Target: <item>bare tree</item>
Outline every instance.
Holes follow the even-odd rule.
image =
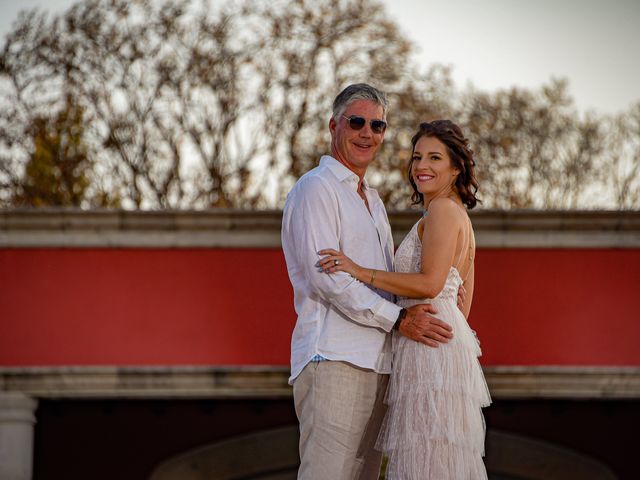
[[[459,122],[470,135],[477,158],[484,207],[575,208],[606,206],[638,208],[639,108],[610,122],[595,115],[578,115],[565,81],[554,80],[537,91],[514,88],[493,93],[456,90],[447,69],[435,64],[424,70],[413,66],[413,47],[376,0],[233,0],[213,8],[210,0],[85,0],[52,20],[36,10],[22,13],[0,52],[0,205],[67,202],[84,207],[118,205],[128,208],[203,208],[212,207],[269,208],[281,205],[290,186],[329,149],[328,123],[333,96],[348,83],[366,81],[388,91],[391,103],[384,146],[368,177],[389,207],[407,208],[409,195],[405,171],[410,152],[410,138],[420,122],[445,117]],[[28,195],[46,191],[45,182],[61,196],[39,194],[39,200],[30,203]],[[47,157],[59,177],[41,174]],[[609,169],[616,173],[604,178],[597,173]],[[78,146],[73,151],[63,146],[64,142]]]
[[[631,108],[629,114],[618,115],[612,119],[612,125],[607,136],[602,175],[606,187],[613,191],[615,206],[622,209],[640,209],[640,102]]]
[[[387,20],[382,6],[372,1],[316,1],[228,3],[214,12],[206,0],[195,6],[187,0],[172,0],[161,5],[150,0],[91,0],[78,4],[49,23],[37,11],[25,16],[7,40],[2,57],[3,75],[11,85],[12,98],[32,97],[32,109],[45,104],[44,95],[32,96],[27,90],[50,91],[49,85],[65,86],[84,113],[86,143],[96,163],[90,185],[110,191],[127,206],[138,208],[205,206],[263,207],[280,203],[289,185],[316,162],[319,153],[325,151],[328,137],[326,127],[331,100],[339,88],[356,79],[370,81],[398,91],[411,48],[393,23]],[[45,110],[60,108],[59,96],[52,95]],[[6,163],[6,173],[20,170]],[[22,147],[25,152],[32,148],[26,143]]]
[[[588,205],[581,196],[582,189],[590,184],[595,159],[602,151],[603,139],[600,127],[596,119],[591,116],[581,120],[567,92],[566,81],[553,80],[537,92],[514,88],[499,91],[493,94],[471,91],[466,94],[457,115],[465,125],[471,136],[478,161],[478,175],[485,207],[502,208],[582,208]]]
[[[261,93],[259,103],[264,106],[263,133],[265,171],[271,176],[273,198],[280,203],[295,180],[315,165],[320,155],[327,152],[329,143],[328,125],[333,97],[346,84],[361,81],[369,82],[391,92],[402,92],[407,82],[409,58],[412,47],[400,32],[397,25],[388,20],[381,4],[371,1],[322,1],[296,0],[265,3],[249,3],[244,15],[251,16],[251,22],[262,41],[256,46],[263,54],[254,58],[255,80]]]
[[[91,180],[96,189],[109,191],[129,206],[137,208],[204,206],[238,206],[243,200],[241,179],[253,152],[251,135],[239,136],[243,117],[255,106],[242,94],[247,88],[242,69],[249,59],[249,47],[239,42],[235,35],[239,16],[225,11],[211,12],[207,1],[195,8],[188,0],[177,0],[161,4],[148,0],[90,0],[75,5],[64,15],[48,23],[44,15],[33,12],[25,16],[7,40],[2,57],[2,73],[5,80],[4,101],[22,114],[22,123],[12,114],[4,116],[3,140],[14,145],[8,133],[19,124],[27,126],[40,110],[53,111],[60,108],[60,97],[55,91],[63,86],[84,113],[86,143],[98,166]],[[3,164],[7,185],[15,183],[20,161],[13,152],[8,152]],[[24,152],[33,150],[26,137],[20,149]]]

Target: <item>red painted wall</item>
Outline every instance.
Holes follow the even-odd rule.
[[[292,295],[281,250],[277,249],[0,249],[0,366],[73,365],[288,365],[290,334],[295,321]],[[481,249],[477,256],[477,286],[470,322],[482,341],[484,365],[640,365],[640,315],[637,303],[640,292],[640,250],[573,250]]]
[[[477,287],[469,322],[479,335],[483,352],[482,364],[490,365],[640,365],[640,250],[589,250],[483,249],[478,252],[476,265]]]

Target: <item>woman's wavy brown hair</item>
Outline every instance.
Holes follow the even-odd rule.
[[[420,123],[418,132],[412,137],[412,155],[408,167],[408,178],[413,189],[412,204],[423,204],[423,194],[419,192],[411,174],[413,161],[413,155],[417,143],[421,137],[434,137],[440,140],[446,147],[453,166],[459,170],[455,183],[455,188],[461,199],[468,209],[474,208],[479,201],[476,196],[478,185],[474,170],[475,164],[472,151],[469,147],[469,143],[459,126],[449,120],[434,120],[436,121]]]

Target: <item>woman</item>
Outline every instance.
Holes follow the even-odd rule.
[[[490,404],[488,389],[477,357],[481,354],[478,341],[466,321],[473,299],[475,242],[472,227],[466,210],[476,206],[477,182],[475,176],[473,155],[460,128],[449,120],[439,120],[423,124],[412,139],[413,151],[409,167],[409,178],[413,190],[412,201],[423,204],[425,214],[414,226],[397,250],[395,260],[395,273],[361,267],[338,251],[330,249],[319,251],[324,257],[318,264],[327,273],[344,271],[361,281],[398,296],[398,304],[405,307],[424,302],[425,297],[438,309],[438,317],[453,326],[454,338],[434,349],[397,334],[393,336],[393,368],[386,399],[389,408],[376,446],[388,455],[387,478],[409,480],[474,480],[487,478],[483,462],[485,428],[481,408]],[[463,282],[467,293],[461,310],[456,306],[458,288]]]

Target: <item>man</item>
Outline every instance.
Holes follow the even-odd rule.
[[[320,257],[317,252],[324,248],[334,248],[343,252],[357,263],[375,269],[393,269],[393,240],[385,209],[376,191],[370,188],[363,176],[382,144],[386,128],[387,99],[384,93],[364,83],[347,86],[335,99],[329,126],[331,134],[331,156],[322,156],[320,165],[301,177],[288,196],[283,213],[282,240],[289,276],[294,290],[294,301],[298,319],[292,335],[291,374],[289,381],[293,385],[295,406],[300,425],[300,458],[299,479],[328,480],[378,479],[381,456],[374,448],[384,413],[383,400],[391,367],[390,333],[394,328],[407,337],[431,346],[452,338],[451,327],[426,313],[435,313],[429,305],[418,305],[409,309],[402,309],[393,303],[393,296],[362,283],[341,272],[328,276],[315,266]]]

